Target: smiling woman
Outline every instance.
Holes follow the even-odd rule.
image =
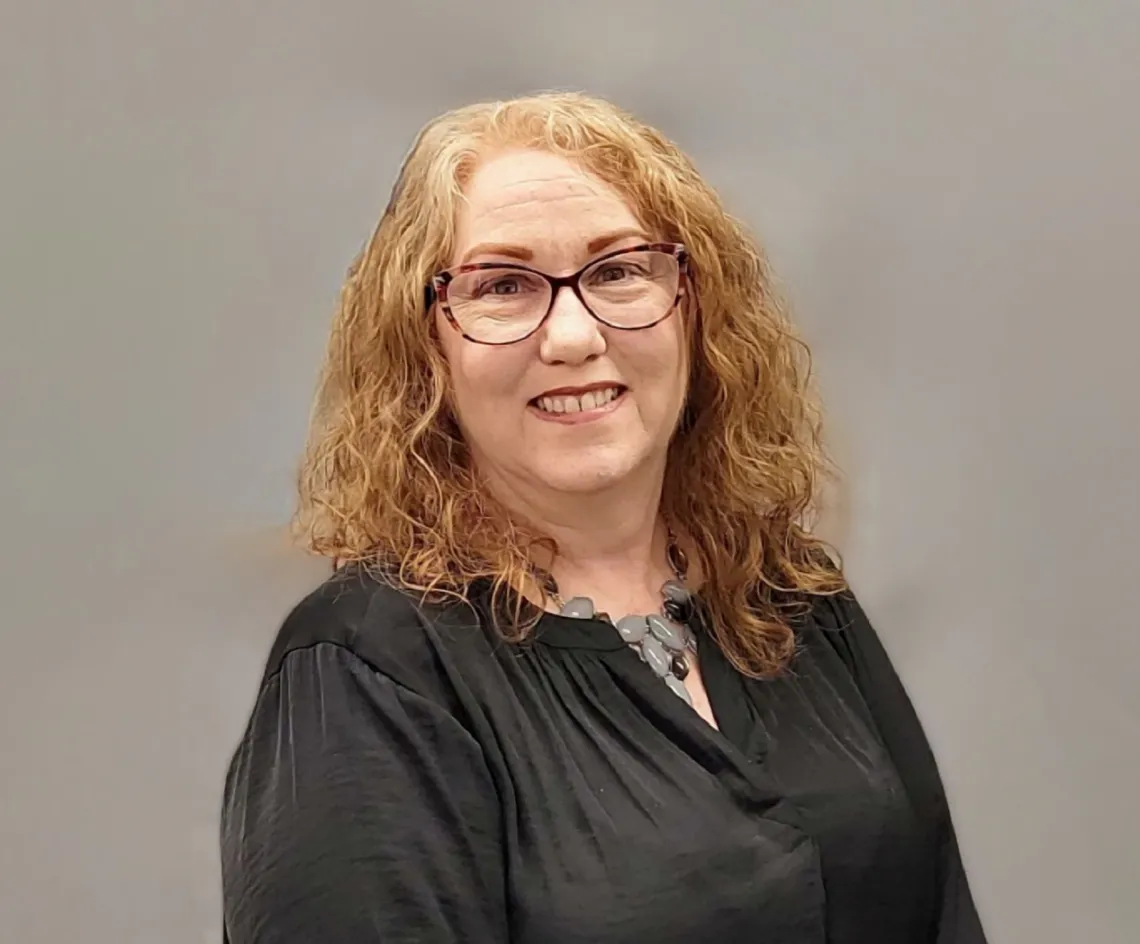
[[[416,141],[380,225],[351,271],[335,321],[300,485],[299,532],[312,551],[348,563],[290,614],[272,649],[254,711],[227,775],[222,827],[225,923],[231,944],[324,940],[576,944],[669,944],[708,935],[730,942],[968,944],[983,942],[936,767],[910,702],[873,631],[810,522],[827,472],[805,350],[775,296],[762,254],[681,152],[658,133],[610,104],[581,95],[549,94],[460,109],[431,122]]]
[[[449,368],[455,416],[477,467],[491,494],[527,500],[527,520],[549,525],[550,496],[565,506],[597,493],[604,482],[621,483],[622,491],[649,497],[660,493],[670,440],[680,417],[687,386],[686,340],[680,317],[669,317],[684,299],[685,246],[674,243],[648,243],[631,206],[620,194],[565,156],[534,150],[511,150],[484,160],[469,178],[457,218],[455,256],[470,261],[438,277],[437,330]],[[528,257],[530,267],[501,268],[509,245],[514,258]],[[594,390],[600,390],[605,404],[598,404]]]

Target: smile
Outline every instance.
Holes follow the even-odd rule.
[[[572,423],[583,422],[598,418],[613,411],[623,398],[626,388],[618,385],[589,390],[579,394],[563,393],[539,396],[530,401],[530,406],[541,418],[564,423]]]

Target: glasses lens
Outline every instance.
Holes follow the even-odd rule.
[[[580,285],[583,297],[594,314],[601,320],[615,327],[633,329],[648,326],[662,319],[672,308],[679,288],[680,268],[675,256],[665,252],[647,250],[624,253],[604,259],[583,273]]]
[[[522,338],[534,330],[546,314],[550,303],[550,284],[538,274],[507,268],[489,268],[462,273],[452,280],[447,289],[447,299],[453,317],[466,336],[485,343],[507,343]]]

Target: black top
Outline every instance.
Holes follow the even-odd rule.
[[[230,944],[461,942],[476,944],[745,944],[984,944],[936,767],[917,717],[875,634],[852,595],[818,599],[797,629],[801,650],[788,673],[770,682],[741,677],[699,627],[700,664],[719,732],[667,688],[606,623],[544,615],[534,641],[517,647],[498,640],[484,611],[462,606],[421,608],[403,594],[350,569],[329,580],[289,615],[273,647],[255,707],[226,779],[222,831],[224,916]]]

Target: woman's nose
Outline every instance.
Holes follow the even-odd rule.
[[[543,359],[549,362],[573,363],[583,361],[604,352],[606,345],[600,324],[585,307],[576,293],[568,286],[563,286],[554,299],[551,311],[543,327],[543,336],[541,348]]]

